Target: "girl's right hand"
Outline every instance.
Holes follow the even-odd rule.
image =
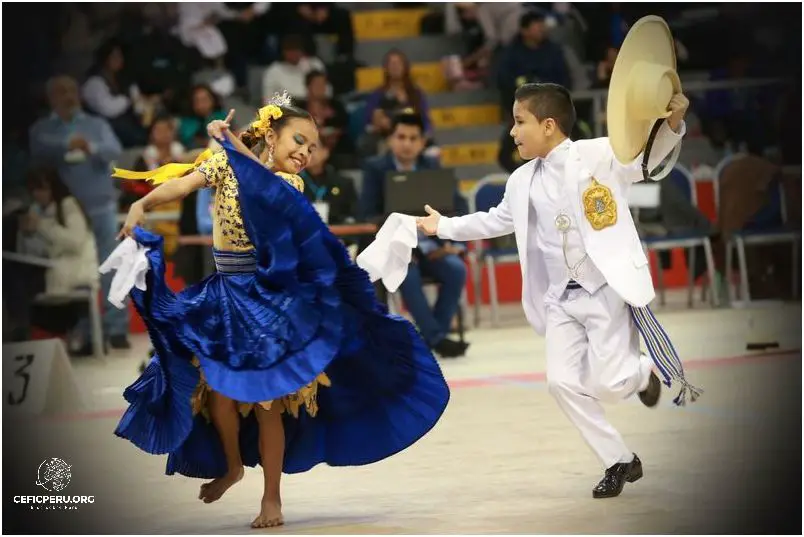
[[[132,204],[123,226],[117,236],[117,240],[120,240],[126,237],[132,237],[133,233],[133,229],[143,221],[145,213],[144,208],[141,202],[137,201]]]
[[[231,108],[225,120],[212,120],[207,126],[207,132],[210,137],[220,141],[224,141],[224,133],[230,129],[235,110]]]

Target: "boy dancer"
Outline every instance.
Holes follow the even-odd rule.
[[[686,383],[680,362],[664,332],[646,305],[655,297],[649,265],[629,212],[626,194],[631,184],[642,180],[679,144],[686,130],[683,121],[689,102],[680,91],[678,80],[659,68],[650,73],[638,64],[639,73],[628,80],[634,87],[615,88],[613,79],[609,99],[609,137],[573,142],[568,137],[575,121],[575,110],[568,90],[556,84],[527,84],[517,89],[513,111],[515,123],[511,133],[522,159],[530,160],[510,176],[502,202],[492,210],[455,218],[443,217],[427,205],[428,216],[416,219],[418,227],[426,233],[457,241],[479,240],[515,233],[523,278],[523,307],[527,318],[538,334],[546,336],[548,389],[606,468],[605,476],[593,490],[594,498],[619,496],[626,482],[633,482],[642,477],[642,462],[626,446],[618,432],[605,419],[601,402],[616,402],[637,394],[646,407],[656,406],[662,389],[650,358],[640,352],[639,333],[644,337],[654,362],[669,387],[672,377],[684,386],[675,403],[682,404],[688,389],[694,401],[699,392]],[[648,129],[619,128],[630,112],[644,123],[651,110],[667,119],[653,128],[653,140],[648,140]],[[637,148],[630,161],[647,145],[648,157],[623,166],[617,159],[630,146]],[[615,103],[622,93],[635,96],[627,110]]]

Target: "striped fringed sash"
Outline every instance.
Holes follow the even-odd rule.
[[[254,251],[242,252],[228,252],[213,249],[213,255],[217,271],[223,274],[234,274],[251,273],[256,272],[257,266],[257,259]]]
[[[650,355],[664,379],[665,384],[670,387],[673,379],[681,384],[681,391],[673,401],[678,406],[685,406],[688,392],[691,402],[695,402],[704,391],[693,386],[685,379],[682,363],[668,336],[649,307],[636,307],[630,306],[632,317],[641,335],[647,346]]]

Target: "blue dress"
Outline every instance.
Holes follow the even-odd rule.
[[[175,293],[166,286],[162,238],[137,227],[133,234],[138,243],[150,248],[146,290],[132,289],[131,297],[148,330],[156,353],[141,377],[123,392],[129,406],[114,432],[150,454],[168,454],[166,473],[212,479],[226,474],[227,466],[218,432],[206,416],[194,410],[191,402],[203,378],[211,389],[243,404],[290,399],[325,375],[330,385],[318,385],[315,412],[303,405],[298,413],[283,412],[286,441],[284,472],[301,473],[322,462],[332,466],[366,465],[384,459],[412,445],[433,427],[444,412],[451,393],[430,349],[408,321],[390,314],[377,300],[367,274],[353,263],[342,245],[299,191],[225,142],[224,147],[236,180],[242,220],[254,251],[243,253],[214,252],[218,271],[198,284]],[[259,463],[258,427],[254,412],[241,414],[240,446],[243,463],[252,467]]]

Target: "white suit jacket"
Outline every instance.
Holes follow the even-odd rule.
[[[642,248],[628,205],[627,196],[630,185],[643,179],[641,169],[642,154],[629,165],[622,165],[616,160],[607,137],[573,142],[565,165],[565,179],[574,197],[574,221],[578,222],[586,251],[612,288],[629,304],[638,307],[647,306],[655,296],[648,260]],[[540,251],[527,249],[530,234],[535,241],[536,228],[529,225],[530,188],[539,159],[535,159],[516,169],[507,182],[503,200],[488,212],[479,212],[466,216],[440,219],[437,232],[440,238],[458,241],[471,241],[515,234],[523,280],[522,303],[528,321],[541,336],[545,334],[545,295],[549,286],[548,275],[543,255]],[[593,176],[602,184],[610,188],[617,206],[617,223],[599,231],[593,229],[586,218],[582,204],[582,196]],[[655,169],[680,141],[687,130],[683,122],[679,134],[673,132],[665,122],[656,136],[648,163],[649,170]]]

